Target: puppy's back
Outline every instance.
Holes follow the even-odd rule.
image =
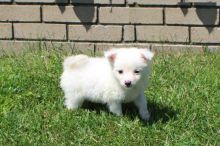
[[[72,69],[77,68],[89,62],[89,57],[85,55],[75,55],[77,56],[72,56],[68,57],[65,59],[63,64],[64,70],[68,69]]]

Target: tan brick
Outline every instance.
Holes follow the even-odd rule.
[[[204,47],[200,45],[183,45],[179,44],[175,45],[167,44],[152,44],[151,47],[152,51],[156,53],[172,53],[170,54],[179,53],[189,53],[202,54],[204,51]]]
[[[43,21],[48,22],[84,22],[88,23],[89,22],[96,22],[97,16],[96,17],[97,12],[97,8],[96,7],[86,6],[50,6],[44,6],[43,9]]]
[[[120,26],[111,26],[94,25],[87,27],[88,26],[78,25],[70,25],[69,28],[69,38],[70,40],[87,41],[121,41],[122,39],[122,27]]]
[[[13,41],[7,41],[9,40],[5,41],[6,40],[2,41],[1,39],[0,44],[0,57],[4,55],[8,55],[15,54],[13,55],[21,54],[21,50],[24,50],[24,46],[19,42],[15,41],[17,42]]]
[[[189,40],[188,27],[176,26],[138,26],[136,27],[137,39],[139,41],[147,41],[166,42],[188,42]]]
[[[220,46],[214,46],[208,45],[210,46],[205,46],[204,51],[212,53],[219,53],[220,51]]]
[[[192,42],[201,43],[220,43],[220,27],[192,27],[191,30],[191,40]]]
[[[71,0],[71,3],[86,4],[125,4],[125,0]]]
[[[176,5],[181,1],[179,0],[127,0],[129,4],[134,4],[135,3],[143,5]]]
[[[16,3],[68,3],[68,0],[15,0]]]
[[[12,2],[12,0],[0,0],[0,4],[2,1],[2,3],[7,2]]]
[[[114,48],[130,48],[134,47],[141,48],[150,48],[150,44],[146,43],[122,43],[118,44],[117,42],[117,44],[113,43],[97,43],[95,44],[96,52],[96,53],[100,53],[98,54],[102,53],[107,50]]]
[[[33,6],[27,5],[23,6],[19,5],[0,5],[0,21],[24,21],[33,22],[40,21],[40,6]]]
[[[162,8],[135,8],[131,9],[129,13],[130,15],[130,22],[136,24],[162,24],[163,22],[163,12]]]
[[[132,25],[125,25],[124,28],[124,41],[135,41],[135,27]]]
[[[99,13],[99,19],[100,23],[121,23],[126,24],[124,23],[141,24],[162,24],[163,22],[163,17],[162,8],[138,8],[120,7],[113,7],[115,8],[109,7],[101,7]]]
[[[219,6],[220,4],[220,0],[206,0],[200,1],[202,0],[198,1],[200,0],[185,0],[185,3],[193,3],[193,5],[200,6]]]
[[[48,51],[57,51],[58,53],[68,55],[66,56],[73,54],[81,54],[94,55],[94,44],[90,43],[84,43],[66,42],[58,42],[44,41],[40,42],[36,41],[15,41],[1,40],[0,43],[0,56],[4,55],[5,54],[9,54],[7,55],[14,54],[19,55],[25,52],[40,49],[38,48],[44,49]]]
[[[124,23],[129,23],[130,20],[129,19],[130,15],[129,17],[129,8],[118,7],[112,8],[114,7],[101,7],[99,10],[99,19],[100,23],[122,23],[126,24]]]
[[[213,9],[195,8],[166,8],[165,11],[166,20],[165,20],[167,24],[179,24],[196,25],[215,25],[219,23],[219,13],[218,9]]]
[[[94,44],[92,43],[88,43],[72,42],[52,42],[52,43],[48,45],[53,47],[54,47],[54,46],[63,53],[65,52],[69,54],[69,55],[74,54],[85,54],[87,55],[94,56],[95,51],[94,48]]]
[[[64,24],[48,24],[30,23],[16,23],[18,24],[14,24],[14,35],[16,39],[37,39],[54,40],[65,40],[66,38],[66,25]]]
[[[46,45],[49,50],[51,49],[59,51],[61,51],[61,53],[64,53],[69,56],[69,55],[74,54],[84,54],[94,56],[94,44],[92,43],[88,43],[72,42],[52,42],[44,41],[43,43],[45,44],[42,48]]]
[[[11,24],[4,23],[0,24],[0,39],[8,39],[12,38],[12,24]]]

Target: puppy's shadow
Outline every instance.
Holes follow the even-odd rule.
[[[171,120],[177,118],[178,111],[176,111],[171,107],[165,106],[161,104],[157,103],[153,101],[148,101],[148,109],[150,113],[150,118],[148,122],[142,120],[142,121],[143,124],[147,124],[151,125],[160,121],[163,123],[166,123]],[[126,104],[124,108],[125,114],[127,116],[132,119],[134,119],[138,116],[139,116],[138,110],[134,104],[130,103],[128,104]]]
[[[103,111],[108,112],[107,106],[104,104],[95,103],[87,101],[85,101],[82,106],[83,109],[88,109],[90,111],[94,111],[98,114],[100,114],[102,110]]]
[[[151,115],[150,120],[147,122],[141,120],[143,124],[148,124],[152,125],[154,123],[161,121],[162,123],[166,123],[170,120],[172,119],[176,119],[177,117],[178,111],[176,111],[171,107],[165,106],[160,104],[153,101],[148,101],[148,109]],[[139,117],[139,115],[137,107],[132,103],[127,103],[122,105],[123,111],[123,115],[128,117],[132,120],[133,120],[137,117]],[[100,111],[108,112],[110,112],[109,111],[106,105],[102,104],[93,103],[89,102],[85,102],[82,107],[85,109],[91,110],[92,111],[96,111],[97,114],[99,114],[102,112]]]

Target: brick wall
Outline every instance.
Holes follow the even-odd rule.
[[[6,49],[10,47],[15,48],[26,43],[35,43],[39,40],[59,44],[76,44],[79,48],[88,47],[86,49],[97,51],[109,48],[113,46],[118,47],[128,47],[132,46],[143,47],[150,47],[156,51],[167,50],[176,51],[190,48],[196,51],[203,51],[203,46],[205,45],[212,50],[216,48],[220,45],[220,15],[219,17],[220,0],[0,0],[0,44],[1,48]]]

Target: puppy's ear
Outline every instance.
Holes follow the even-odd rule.
[[[115,50],[112,50],[104,52],[104,56],[112,63],[115,61],[116,55],[116,51]]]
[[[154,55],[155,54],[148,49],[140,49],[141,53],[141,55],[145,61],[149,61],[152,60],[152,59]]]

